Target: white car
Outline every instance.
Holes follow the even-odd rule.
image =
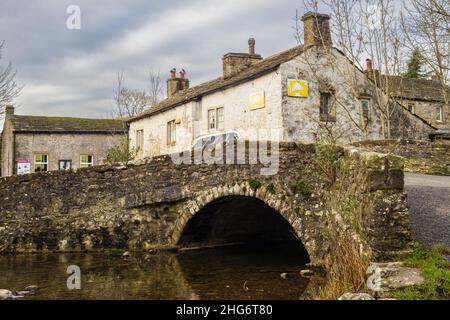
[[[218,133],[207,135],[201,136],[195,139],[192,145],[192,148],[196,150],[200,149],[202,150],[209,146],[219,144],[224,142],[227,143],[234,142],[238,140],[239,138],[239,134],[235,131],[227,131],[229,132]]]

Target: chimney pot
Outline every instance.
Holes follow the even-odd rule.
[[[255,44],[256,42],[254,38],[249,38],[248,42],[249,48],[249,54],[251,55],[255,55]]]
[[[176,68],[172,68],[174,69],[171,69],[170,73],[170,77],[173,79],[177,78],[176,77]]]
[[[183,68],[179,73],[180,75],[180,79],[183,80],[185,79],[185,76],[186,72]]]
[[[315,12],[307,12],[302,18],[304,25],[304,46],[307,47],[313,46],[332,47],[332,42],[331,33],[329,24],[330,16],[326,14],[322,14]]]

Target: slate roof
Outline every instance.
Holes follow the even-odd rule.
[[[140,114],[127,120],[126,122],[132,122],[162,112],[166,111],[180,105],[193,101],[199,100],[203,96],[235,86],[270,72],[276,69],[282,64],[294,58],[304,52],[308,48],[300,45],[283,52],[273,55],[258,62],[234,76],[228,78],[220,77],[193,87],[186,90],[180,91],[171,97],[164,100],[154,106],[150,107]],[[444,101],[443,95],[439,85],[436,81],[421,79],[408,79],[397,76],[390,76],[390,81],[393,91],[398,98],[426,101]],[[335,48],[339,52],[345,56],[341,51]],[[385,81],[384,75],[381,81]]]
[[[13,115],[10,119],[12,126],[13,132],[25,132],[48,133],[122,133],[124,130],[124,123],[122,120],[112,119],[94,119],[82,118],[60,117],[29,116],[27,115]]]
[[[414,100],[436,102],[445,102],[444,96],[442,90],[442,88],[439,82],[434,80],[418,79],[411,79],[405,78],[398,76],[389,76],[389,84],[393,93],[397,98],[401,98],[410,100]],[[385,80],[386,75],[382,75],[383,85]],[[447,88],[449,98],[450,96],[450,87]]]
[[[192,101],[198,100],[201,96],[210,94],[227,88],[232,87],[267,73],[278,68],[278,66],[294,58],[304,52],[305,50],[304,46],[300,45],[278,54],[273,55],[258,62],[234,76],[227,78],[222,77],[206,82],[183,91],[181,91],[169,98],[162,101],[154,106],[150,107],[142,113],[128,120],[130,122],[141,119],[154,114],[168,110],[182,104]]]

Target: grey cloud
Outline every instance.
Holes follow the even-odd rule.
[[[292,27],[295,9],[302,4],[296,0],[267,1],[261,0],[233,1],[140,1],[75,1],[20,1],[2,0],[2,9],[0,13],[0,38],[8,41],[4,59],[12,60],[18,71],[18,80],[26,86],[17,102],[21,106],[18,112],[30,114],[61,115],[92,117],[106,117],[111,115],[112,97],[117,71],[125,71],[127,85],[138,88],[146,88],[149,67],[160,69],[163,79],[172,67],[185,67],[193,85],[220,76],[221,72],[221,55],[231,51],[247,51],[247,38],[252,35],[257,39],[257,52],[267,56],[295,45]],[[78,4],[82,11],[82,31],[70,31],[65,28],[66,9],[69,4]]]

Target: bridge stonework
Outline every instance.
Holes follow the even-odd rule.
[[[325,265],[333,253],[333,245],[342,241],[354,241],[356,246],[376,260],[386,259],[407,249],[411,241],[408,212],[404,190],[402,164],[399,158],[337,147],[325,152],[316,146],[282,142],[279,149],[279,170],[277,175],[271,176],[260,175],[263,165],[174,164],[170,156],[163,156],[151,159],[139,165],[94,167],[72,171],[53,171],[0,179],[0,253],[48,251],[66,252],[71,251],[93,251],[108,248],[121,248],[129,250],[172,249],[181,247],[179,241],[189,221],[203,208],[215,200],[233,196],[256,198],[275,210],[290,224],[308,252],[311,262]],[[240,214],[246,216],[245,209]]]

